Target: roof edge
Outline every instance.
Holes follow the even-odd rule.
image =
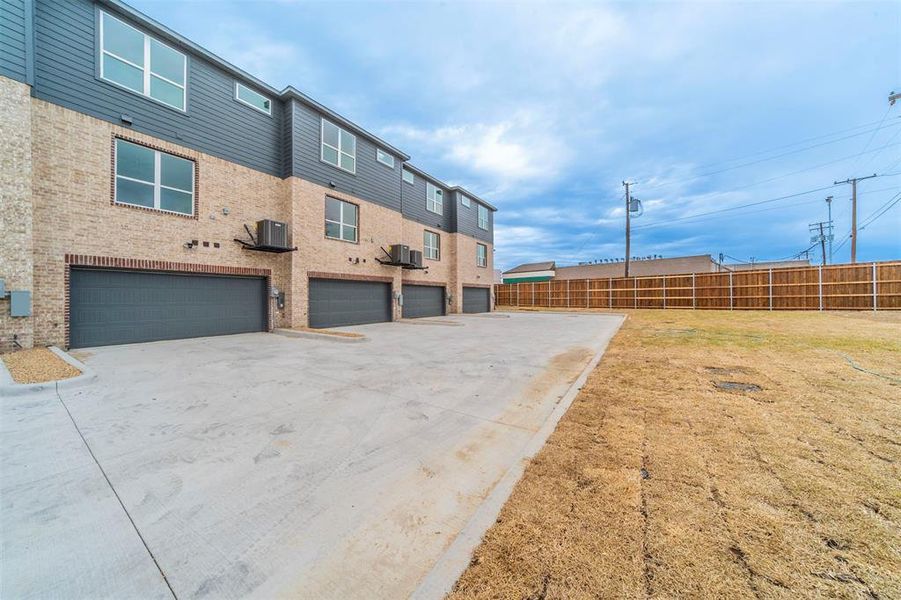
[[[329,116],[355,132],[398,155],[405,161],[410,159],[409,155],[353,122],[330,109],[290,85],[280,91],[274,87],[231,63],[131,6],[120,0],[95,0],[98,4],[109,8],[139,23],[155,34],[190,50],[232,75],[251,83],[256,87],[279,99],[294,98]]]

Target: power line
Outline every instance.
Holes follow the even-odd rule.
[[[755,152],[725,160],[701,165],[696,168],[701,169],[706,169],[766,154],[810,142],[861,129],[875,125],[881,126],[885,119],[884,115],[882,119],[873,121],[856,126],[835,131],[808,138],[804,138],[794,142]],[[653,186],[645,189],[652,189],[656,187],[661,187],[669,184],[660,184],[660,186]],[[885,126],[891,128],[894,124]],[[901,119],[899,115],[896,119]],[[860,133],[865,134],[866,132]]]
[[[635,229],[645,229],[668,225],[674,222],[688,220],[698,217],[732,211],[742,208],[760,205],[801,196],[830,189],[834,186],[830,185],[801,192],[764,200],[706,212],[677,218],[669,219],[665,222],[653,223],[635,227]]]
[[[880,127],[888,115],[891,109],[891,104],[890,104],[883,116],[877,128],[873,130],[872,134],[861,152],[857,157],[854,164],[851,169],[852,172],[856,170],[860,159],[864,152],[868,149]],[[871,160],[874,157],[870,156]]]
[[[882,206],[875,211],[870,216],[863,220],[863,224],[860,226],[860,230],[864,229],[875,221],[887,212],[901,200],[901,192],[899,192]]]
[[[863,131],[840,138],[823,142],[802,148],[747,162],[717,170],[699,174],[676,181],[643,187],[646,190],[651,190],[671,186],[677,183],[683,183],[737,169],[788,156],[809,150],[849,139],[872,132],[873,136],[880,130],[901,125],[901,123],[895,123],[882,127],[878,127],[874,129]],[[858,158],[863,153],[851,156]],[[872,142],[872,136],[866,145]],[[900,128],[897,132],[901,132]]]

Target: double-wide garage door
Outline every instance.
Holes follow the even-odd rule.
[[[490,311],[490,292],[489,288],[463,287],[463,313],[478,313]]]
[[[434,286],[406,284],[402,286],[403,300],[403,317],[408,318],[414,318],[440,316],[445,315],[445,290],[443,286]]]
[[[392,317],[391,304],[391,284],[386,282],[362,281],[335,279],[324,279],[310,278],[309,283],[309,326],[315,328],[322,328],[390,321]]]
[[[267,330],[267,291],[265,278],[193,274],[83,269],[73,268],[70,274],[70,347],[84,347],[253,332]]]

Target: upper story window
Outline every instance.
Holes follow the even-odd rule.
[[[480,204],[478,206],[478,227],[485,230],[489,230],[489,213],[488,208]]]
[[[377,161],[393,169],[395,165],[395,160],[393,155],[387,153],[380,149],[376,149],[376,155]]]
[[[443,214],[443,191],[436,186],[429,182],[427,182],[426,189],[426,208],[430,211],[439,214]]]
[[[187,61],[186,56],[118,19],[100,11],[100,75],[103,79],[182,111],[186,111],[186,77]]]
[[[326,237],[350,242],[358,242],[358,206],[354,204],[326,196],[325,205],[325,233]]]
[[[120,139],[115,139],[115,172],[116,176],[114,202],[118,204],[124,204],[149,208],[186,215],[194,215],[194,186],[195,165],[194,161]]]
[[[477,244],[477,267],[487,267],[487,246],[483,244]]]
[[[267,115],[271,115],[271,101],[266,97],[238,82],[236,82],[235,98],[240,102],[245,104]]]
[[[461,194],[461,202],[463,206],[468,208],[471,207],[471,202],[469,197],[464,194]]]
[[[403,173],[403,181],[409,184],[414,184],[415,180],[415,175],[406,168],[402,169]]]
[[[434,260],[440,260],[440,238],[439,234],[424,229],[423,247],[424,247],[423,253],[426,258]]]
[[[356,137],[349,132],[322,118],[321,125],[321,160],[339,168],[355,174]]]

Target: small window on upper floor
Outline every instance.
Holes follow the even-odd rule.
[[[356,137],[344,129],[322,118],[321,125],[321,160],[336,167],[349,172],[355,174],[355,163]]]
[[[426,189],[426,210],[439,214],[443,214],[443,190],[429,182],[427,182]]]
[[[414,174],[410,171],[407,168],[402,169],[403,173],[403,181],[409,184],[414,184],[415,180]]]
[[[236,82],[235,96],[236,100],[253,108],[267,115],[271,115],[271,101],[266,97],[238,82]]]
[[[100,78],[182,111],[186,111],[186,90],[187,60],[185,55],[105,12],[100,11]]]
[[[377,161],[393,169],[395,165],[395,160],[393,155],[387,153],[380,149],[376,149],[376,155]]]
[[[478,227],[485,230],[489,230],[489,213],[488,208],[480,204],[478,206]]]
[[[186,215],[194,215],[195,162],[191,160],[120,139],[115,139],[115,182],[114,203],[124,204]]]
[[[469,198],[465,194],[461,194],[461,202],[463,206],[468,208],[471,207],[471,202]]]

